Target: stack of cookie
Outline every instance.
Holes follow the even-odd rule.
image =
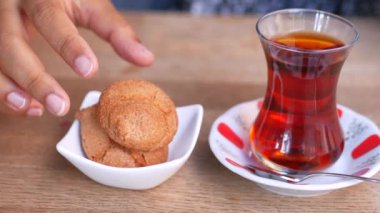
[[[161,163],[166,161],[168,156],[168,145],[172,140],[177,130],[178,120],[174,102],[160,88],[149,82],[142,80],[127,80],[114,83],[103,92],[97,105],[84,109],[77,113],[77,117],[80,121],[81,125],[81,140],[84,151],[88,158],[94,161],[108,165],[118,167],[139,167]]]

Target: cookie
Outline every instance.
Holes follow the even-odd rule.
[[[97,162],[101,161],[104,155],[110,147],[111,143],[111,140],[106,133],[101,127],[98,123],[98,120],[96,114],[96,106],[91,107],[87,108],[80,111],[76,114],[77,119],[79,119],[80,123],[80,127],[81,139],[82,147],[86,155],[89,159]]]
[[[168,146],[163,147],[149,152],[129,151],[122,147],[116,143],[112,143],[105,153],[103,157],[99,163],[111,166],[118,167],[126,167],[130,168],[135,167],[142,167],[155,164],[162,163],[167,161],[168,153]]]
[[[144,152],[132,150],[129,150],[112,141],[104,130],[99,124],[96,111],[96,106],[92,106],[78,112],[76,116],[79,119],[80,123],[81,140],[83,149],[87,157],[91,160],[107,165],[117,167],[139,167],[157,164],[166,161],[168,156],[168,146],[159,147],[158,149],[148,152]]]
[[[114,83],[104,90],[100,98],[97,110],[100,125],[101,125],[111,139],[126,148],[141,151],[148,151],[155,150],[169,144],[172,140],[177,129],[178,121],[175,105],[168,95],[158,87],[148,81],[140,80],[125,80]]]

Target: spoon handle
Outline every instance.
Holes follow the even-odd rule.
[[[321,176],[327,176],[342,177],[355,179],[365,181],[377,183],[380,183],[380,179],[372,178],[365,177],[352,175],[339,173],[320,172],[304,173],[296,173],[298,172],[292,173],[288,173],[280,171],[272,170],[268,168],[259,167],[252,165],[246,165],[246,167],[257,175],[257,173],[253,170],[258,170],[266,173],[271,174],[277,177],[280,179],[290,182],[297,183],[301,182],[312,177]]]
[[[350,175],[346,174],[336,173],[315,172],[315,173],[308,174],[304,176],[303,176],[299,178],[303,180],[302,181],[312,177],[319,176],[328,176],[343,177],[356,179],[366,181],[380,183],[380,179],[373,178],[369,178],[360,176]]]

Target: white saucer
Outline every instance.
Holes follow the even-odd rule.
[[[330,177],[315,177],[298,184],[289,183],[274,179],[269,176],[265,177],[259,176],[247,170],[242,166],[251,162],[250,154],[249,131],[251,124],[256,117],[262,104],[262,98],[256,100],[239,104],[233,107],[216,119],[212,126],[209,137],[209,145],[216,158],[226,167],[233,172],[245,178],[255,182],[263,188],[279,194],[302,197],[307,196],[314,196],[324,194],[334,190],[354,185],[362,182],[358,180]],[[355,112],[344,106],[338,105],[338,113],[341,126],[345,135],[345,144],[343,153],[339,159],[331,166],[324,171],[360,175],[366,177],[371,177],[377,173],[380,169],[380,130],[374,123],[367,118]]]
[[[201,105],[192,105],[177,108],[178,120],[178,129],[175,136],[169,146],[169,154],[167,162],[155,165],[137,168],[120,168],[104,165],[90,160],[86,158],[82,150],[80,138],[79,121],[75,120],[67,133],[56,146],[57,151],[82,172],[91,179],[99,183],[109,186],[129,189],[140,190],[152,188],[164,182],[178,171],[185,163],[191,154],[196,144],[201,126],[203,115],[203,109]],[[85,108],[97,103],[100,95],[99,91],[92,91],[87,94],[82,103],[81,108]]]

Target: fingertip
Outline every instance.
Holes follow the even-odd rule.
[[[48,111],[54,115],[61,117],[65,115],[66,115],[69,110],[70,106],[70,102],[67,96],[63,97],[59,95],[52,93],[48,95],[47,95],[45,99],[45,103]]]
[[[30,102],[30,98],[26,95],[22,93],[16,91],[12,91],[6,95],[6,102],[8,106],[16,112],[23,111],[29,107]]]
[[[78,56],[74,61],[74,69],[78,74],[87,79],[88,78],[90,78],[96,74],[98,67],[98,65],[97,60],[91,57],[89,57],[85,55],[80,55],[82,56]]]
[[[41,117],[43,115],[44,109],[43,105],[38,101],[36,99],[32,98],[28,109],[26,111],[26,116],[31,117]]]
[[[141,43],[137,42],[136,43],[136,47],[130,51],[132,51],[132,54],[136,55],[135,56],[135,62],[137,65],[146,67],[151,65],[154,61],[154,54],[143,45]]]
[[[69,112],[70,108],[70,99],[69,97],[65,92],[63,96],[62,96],[65,103],[65,109],[63,110],[63,114],[59,116],[63,116],[65,115]]]
[[[143,45],[137,41],[133,40],[130,40],[122,43],[121,41],[117,40],[117,42],[112,42],[113,45],[116,51],[121,57],[134,64],[139,66],[146,67],[150,66],[154,61],[154,54]]]
[[[41,117],[43,113],[43,109],[38,107],[33,107],[29,108],[26,112],[26,115],[30,117]]]

